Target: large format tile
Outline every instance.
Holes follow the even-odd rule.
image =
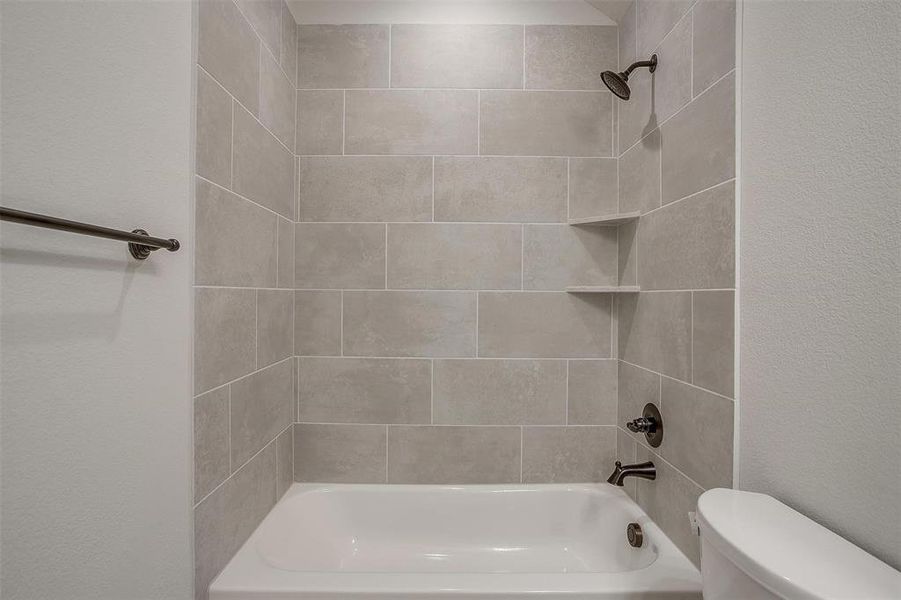
[[[432,173],[432,159],[428,157],[300,157],[299,162],[300,221],[427,221],[431,219]]]
[[[388,229],[388,287],[394,289],[519,289],[521,285],[522,261],[522,227],[518,225],[462,224],[389,224]]]
[[[516,25],[451,25],[397,24],[391,28],[391,86],[397,88],[521,88],[523,65],[523,27]]]
[[[661,407],[660,396],[661,378],[658,374],[619,360],[618,369],[618,380],[617,425],[623,427],[628,422],[643,415],[644,406],[649,403],[657,406],[659,411]],[[648,445],[644,434],[626,432],[626,435],[643,444]],[[667,415],[662,415],[665,423]]]
[[[735,83],[734,74],[723,79],[662,126],[661,131],[662,165],[662,199],[664,204],[674,201],[732,178],[735,174]]]
[[[243,199],[222,188],[197,178],[196,182],[195,211],[196,244],[195,249],[195,284],[203,285],[275,287],[277,278],[277,236],[278,217],[270,212]]]
[[[343,153],[343,138],[344,90],[296,90],[296,130],[295,145],[296,153],[300,155],[339,155]]]
[[[294,425],[294,451],[295,481],[329,483],[386,483],[386,425],[336,424],[298,424]]]
[[[615,285],[617,281],[617,233],[614,227],[573,227],[568,225],[543,224],[539,225],[526,225],[524,229],[523,264],[523,288],[533,290],[563,290],[568,286]]]
[[[473,90],[351,90],[346,93],[345,118],[345,153],[352,154],[478,154],[479,121],[478,92]]]
[[[606,427],[580,426],[578,427],[527,427],[523,428],[522,453],[522,479],[524,483],[555,483],[600,482],[607,477],[614,464],[616,452],[616,427]]]
[[[624,286],[638,286],[637,266],[638,260],[638,221],[631,222],[622,224],[618,228],[618,241],[619,285]]]
[[[610,70],[624,71],[629,65],[636,61],[637,51],[637,24],[636,20],[637,2],[630,2],[630,6],[620,20],[618,24],[619,42],[619,69],[610,68]]]
[[[734,185],[730,182],[664,207],[642,218],[638,227],[639,243],[638,265],[639,283],[643,290],[666,289],[732,288],[735,282],[735,216]]]
[[[295,284],[297,288],[324,288],[329,289],[352,288],[364,289],[385,287],[385,246],[386,230],[383,224],[341,223],[298,223],[296,227],[295,244]]]
[[[294,219],[294,155],[276,139],[251,115],[241,107],[235,106],[234,119],[233,162],[233,187],[234,191],[290,219]]]
[[[298,84],[299,89],[388,87],[389,25],[299,25],[298,30]]]
[[[617,172],[617,160],[612,158],[571,158],[569,162],[569,218],[591,217],[614,214],[620,212],[618,207]]]
[[[256,114],[259,110],[260,42],[250,25],[233,2],[205,1],[198,3],[197,62],[230,92],[239,101],[249,110]]]
[[[599,77],[600,70],[615,67],[617,60],[617,28],[612,26],[544,25],[525,26],[525,88],[537,89],[592,90],[605,89]]]
[[[603,92],[527,91],[482,91],[481,95],[480,134],[480,153],[488,155],[537,156],[593,156],[600,157],[612,155],[612,105],[611,94]]]
[[[431,364],[429,360],[399,359],[310,358],[299,359],[299,420],[303,422],[347,423],[429,423],[431,419]]]
[[[294,313],[294,292],[290,290],[268,290],[262,289],[257,291],[257,362],[259,367],[267,366],[293,355]]]
[[[645,137],[622,155],[619,160],[619,193],[620,211],[625,212],[632,212],[636,211],[644,213],[661,206],[660,195],[660,131],[655,129],[652,133]]]
[[[202,392],[252,372],[255,366],[255,289],[195,288],[194,353],[194,381],[195,393]]]
[[[694,0],[637,0],[637,30],[639,59],[646,59],[661,42],[668,33],[691,6]]]
[[[294,350],[297,356],[332,356],[341,354],[341,315],[342,303],[340,291],[310,291],[296,290],[295,295],[295,317]]]
[[[197,174],[226,187],[231,185],[232,100],[228,93],[202,69],[196,69],[197,76],[195,166]]]
[[[277,498],[280,498],[294,482],[294,463],[293,456],[294,452],[293,441],[293,425],[288,427],[277,437],[275,445],[276,449],[277,473]]]
[[[292,83],[292,86],[296,87],[297,58],[297,24],[286,2],[282,1],[282,12],[281,33],[279,61],[283,69]]]
[[[444,484],[515,483],[520,482],[520,429],[516,427],[410,426],[388,426],[388,483]]]
[[[229,388],[224,386],[194,398],[193,422],[194,460],[194,501],[198,502],[230,475],[229,450]]]
[[[295,118],[295,89],[293,85],[283,72],[281,67],[269,52],[263,52],[261,64],[260,121],[288,148],[294,148]]]
[[[616,460],[624,464],[632,464],[636,462],[636,456],[637,446],[634,440],[621,428],[617,428],[617,437]],[[637,478],[627,478],[624,483],[623,489],[633,501],[638,502],[637,491]]]
[[[566,222],[567,169],[565,159],[559,158],[458,157],[435,157],[435,221],[530,222]]]
[[[660,122],[655,111],[655,105],[656,101],[652,84],[653,75],[649,74],[648,69],[638,69],[632,73],[629,79],[631,94],[630,100],[626,102],[617,100],[618,118],[618,153],[622,154],[642,138],[646,136],[656,129]]]
[[[294,222],[279,217],[278,222],[278,236],[277,241],[278,247],[277,270],[278,274],[277,279],[277,287],[292,289],[294,288],[295,265],[295,226]]]
[[[692,46],[692,20],[690,14],[678,23],[663,41],[657,51],[659,64],[666,66],[656,69],[652,79],[654,89],[653,96],[655,113],[659,122],[664,122],[692,99]]]
[[[733,414],[734,401],[668,378],[663,378],[661,391],[662,411],[665,421],[666,442],[658,450],[664,458],[706,489],[717,487],[732,487]]]
[[[605,358],[610,356],[611,301],[608,295],[580,295],[544,292],[485,292],[479,294],[479,356],[488,357],[567,358]]]
[[[566,361],[544,360],[464,360],[436,360],[434,366],[434,420],[435,424],[485,425],[563,424],[565,420],[566,382]]]
[[[293,375],[292,370],[293,360],[288,359],[266,368],[230,384],[230,419],[232,468],[238,468],[273,439],[293,421]]]
[[[238,0],[238,6],[263,42],[273,54],[278,55],[280,47],[281,4],[280,0]]]
[[[694,27],[693,32],[693,75],[692,79],[694,95],[698,95],[735,67],[736,48],[735,44],[736,6],[735,0],[701,0],[693,8]]]
[[[618,376],[616,360],[572,360],[568,362],[567,407],[567,425],[617,425],[617,392]]]
[[[619,299],[618,322],[619,356],[624,360],[685,381],[689,380],[691,369],[691,292],[653,292],[625,295]]]
[[[209,584],[224,567],[275,504],[277,491],[275,446],[273,443],[194,508],[194,566],[196,598],[206,600]]]
[[[734,397],[734,320],[735,312],[733,291],[693,292],[693,328],[692,341],[693,365],[692,382],[696,385],[730,397]]]
[[[476,356],[476,294],[464,292],[377,292],[349,291],[344,293],[343,339],[344,354],[351,356],[394,356],[457,357]]]

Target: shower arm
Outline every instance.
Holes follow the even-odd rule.
[[[651,72],[654,72],[652,67],[656,67],[657,61],[655,60],[645,60],[632,63],[623,73],[624,77],[628,77],[632,71],[638,68],[647,67],[652,68]]]

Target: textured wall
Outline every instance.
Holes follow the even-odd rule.
[[[641,292],[618,299],[619,426],[640,414],[645,402],[659,405],[665,424],[663,445],[651,451],[644,437],[619,429],[618,455],[626,461],[652,459],[658,467],[658,480],[630,484],[627,489],[691,559],[698,561],[698,538],[691,533],[687,515],[704,489],[733,486],[733,375],[735,259],[735,2],[716,0],[684,1],[638,0],[627,12],[620,26],[620,67],[657,52],[660,65],[652,76],[645,68],[631,76],[632,99],[619,104],[619,207],[622,212],[641,211],[640,220],[619,228],[620,283],[641,286]]]
[[[901,267],[901,144],[901,77],[896,65],[861,78],[858,67],[880,56],[901,56],[899,3],[891,2],[821,2],[811,5],[804,3],[745,3],[744,11],[742,111],[741,316],[741,386],[740,487],[773,495],[893,565],[901,569],[901,459],[899,386]],[[860,85],[835,85],[842,80]]]
[[[123,243],[3,222],[0,267],[0,429],[2,433],[2,507],[0,537],[2,597],[11,600],[191,598],[191,382],[190,363],[191,167],[192,17],[189,3],[31,2],[0,2],[2,53],[2,205],[122,229],[143,227],[155,235],[180,239],[181,252],[159,251],[142,263],[132,259]]]
[[[291,483],[293,469],[292,423],[294,418],[293,322],[294,186],[294,91],[296,51],[296,25],[284,2],[273,0],[232,1],[202,0],[198,7],[198,23],[195,208],[196,248],[195,256],[194,437],[195,595],[205,599],[208,585]]]
[[[607,475],[615,452],[616,381],[610,296],[573,296],[562,291],[568,286],[617,283],[617,230],[567,226],[567,217],[609,213],[616,210],[616,162],[614,157],[612,99],[597,77],[598,66],[617,62],[617,28],[600,26],[445,25],[300,25],[298,30],[297,137],[299,204],[295,268],[295,352],[298,357],[298,424],[295,429],[295,478],[299,481],[423,483],[598,481]]]

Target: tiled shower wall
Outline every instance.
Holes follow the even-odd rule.
[[[617,62],[617,27],[490,25],[301,25],[298,29],[297,128],[298,216],[296,229],[294,350],[298,358],[298,423],[294,429],[295,480],[327,482],[450,483],[598,481],[608,474],[616,449],[617,364],[610,295],[567,295],[568,285],[615,285],[618,277],[616,228],[567,226],[567,218],[616,212],[617,194],[613,100],[597,78],[600,67]]]
[[[195,231],[194,453],[195,595],[206,599],[209,582],[219,572],[292,482],[293,462],[292,423],[294,419],[293,297],[295,192],[294,162],[296,25],[284,2],[268,0],[246,1],[202,0],[198,5]]]
[[[733,379],[735,247],[735,3],[730,0],[638,0],[620,23],[620,67],[657,52],[660,65],[653,77],[644,69],[630,77],[633,94],[629,103],[619,103],[619,202],[622,211],[641,211],[642,217],[635,223],[620,228],[619,253],[621,283],[641,285],[641,293],[618,299],[619,426],[639,415],[647,401],[660,405],[665,425],[664,443],[657,449],[648,448],[644,437],[618,430],[618,455],[625,461],[653,459],[659,472],[656,481],[631,482],[627,490],[689,557],[698,562],[698,536],[692,535],[686,513],[695,510],[697,498],[705,489],[732,486],[734,388]]]

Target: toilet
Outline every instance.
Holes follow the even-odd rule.
[[[901,573],[843,538],[768,495],[729,489],[711,489],[700,496],[698,503],[698,517],[701,539],[701,565],[703,594],[704,600],[750,600],[789,599],[811,600],[832,599],[855,600],[898,600],[901,596]]]

